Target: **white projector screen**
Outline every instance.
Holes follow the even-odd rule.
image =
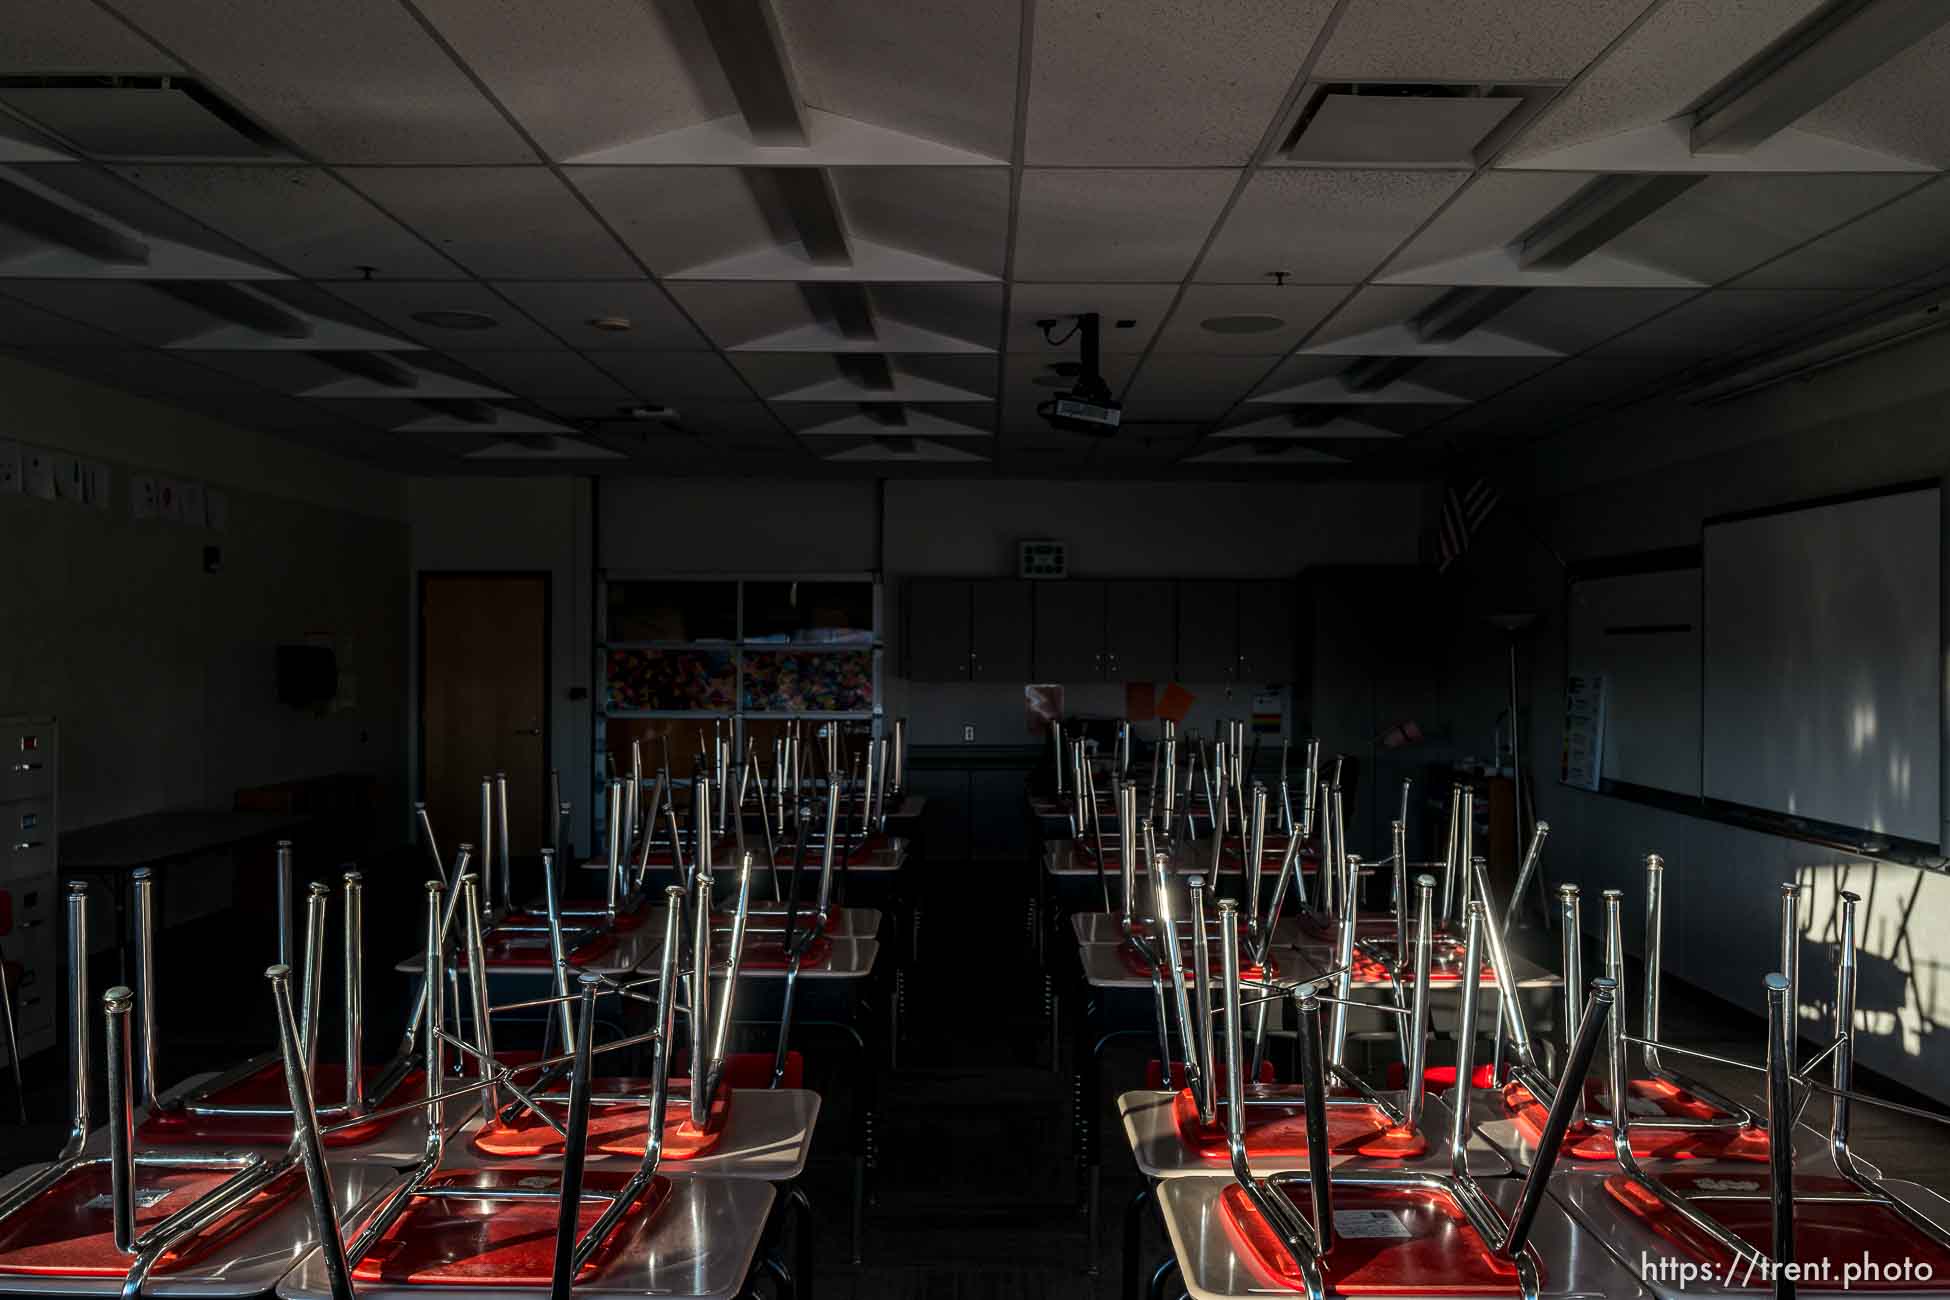
[[[1705,618],[1703,741],[1703,794],[1712,799],[1939,845],[1941,524],[1939,491],[1933,488],[1709,524],[1704,530]]]

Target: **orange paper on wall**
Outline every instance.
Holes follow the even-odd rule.
[[[1156,715],[1156,688],[1153,682],[1126,682],[1124,714],[1126,719],[1133,722],[1153,720]]]
[[[1195,702],[1195,696],[1175,682],[1168,685],[1157,702],[1155,712],[1158,717],[1170,720],[1176,724],[1182,724]]]

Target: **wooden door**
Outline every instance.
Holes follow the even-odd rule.
[[[968,681],[970,674],[970,628],[971,606],[970,583],[960,580],[915,579],[906,584],[905,657],[908,678],[917,682]]]
[[[1034,583],[1033,597],[1034,675],[1038,682],[1057,683],[1099,682],[1107,679],[1107,658],[1105,650],[1105,583],[1093,581],[1045,580]]]
[[[421,745],[422,791],[442,852],[451,859],[456,845],[479,839],[481,777],[507,773],[510,847],[517,859],[535,853],[543,843],[548,762],[547,661],[548,580],[545,575],[425,574],[421,586]]]

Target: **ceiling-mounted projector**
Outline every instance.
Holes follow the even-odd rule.
[[[1080,337],[1081,361],[1078,374],[1070,392],[1038,404],[1038,413],[1055,429],[1095,436],[1111,436],[1121,424],[1121,405],[1114,400],[1101,374],[1099,341],[1100,315],[1094,312],[1078,315],[1072,333]],[[1038,321],[1048,338],[1048,331],[1057,321]]]

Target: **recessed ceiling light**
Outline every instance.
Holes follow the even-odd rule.
[[[469,311],[436,309],[412,313],[412,319],[429,327],[465,331],[478,331],[498,328],[498,321],[494,318],[481,313]]]
[[[618,315],[604,315],[589,320],[588,324],[598,330],[608,332],[627,332],[633,327],[630,317]]]
[[[1221,334],[1252,334],[1270,332],[1286,325],[1285,319],[1269,315],[1243,314],[1215,316],[1203,319],[1200,324],[1205,331]]]

